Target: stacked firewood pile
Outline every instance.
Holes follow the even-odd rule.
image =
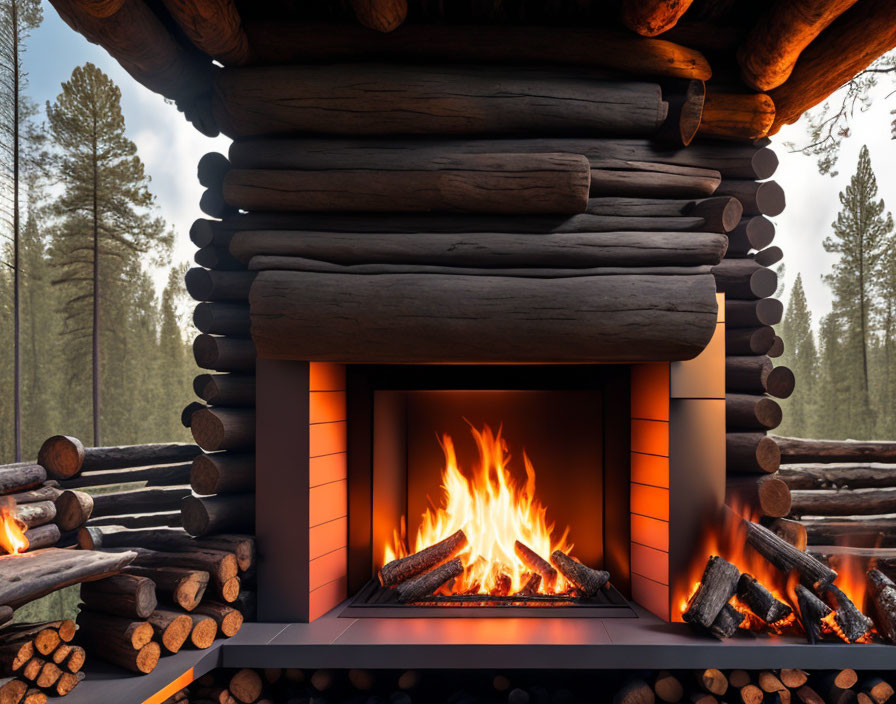
[[[76,633],[76,625],[71,619],[46,623],[20,623],[8,626],[0,631],[0,675],[6,678],[0,684],[0,700],[5,704],[42,704],[49,696],[64,696],[71,692],[85,676],[82,671],[86,658],[85,648],[72,643]]]

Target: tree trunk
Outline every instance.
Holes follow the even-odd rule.
[[[255,498],[254,494],[226,494],[217,496],[195,497],[185,497],[181,507],[184,528],[191,536],[204,536],[215,533],[236,532],[254,533],[255,515]]]

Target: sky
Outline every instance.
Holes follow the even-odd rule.
[[[30,80],[29,92],[41,107],[60,93],[60,84],[69,77],[74,66],[90,61],[99,66],[120,86],[127,134],[133,140],[152,180],[150,188],[156,197],[159,212],[175,229],[174,264],[192,260],[195,249],[187,234],[194,219],[204,216],[197,205],[203,190],[196,178],[196,166],[201,156],[210,151],[227,152],[228,138],[206,138],[193,128],[173,106],[132,79],[105,51],[90,43],[63,23],[51,6],[44,2],[44,23],[31,35],[25,60]],[[871,107],[852,120],[852,137],[842,145],[838,177],[820,176],[813,157],[789,152],[784,143],[806,144],[807,134],[804,120],[782,129],[772,142],[781,164],[773,178],[781,184],[787,197],[787,209],[774,220],[777,228],[775,243],[784,250],[784,300],[797,274],[801,274],[815,325],[831,308],[831,295],[822,279],[835,261],[821,246],[839,209],[838,193],[844,188],[855,168],[861,145],[868,144],[879,185],[879,194],[896,212],[896,143],[890,138],[890,110],[896,108],[896,97],[887,100],[889,87],[877,87]],[[154,272],[159,288],[167,280],[167,269]]]

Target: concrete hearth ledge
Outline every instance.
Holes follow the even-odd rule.
[[[163,657],[155,671],[143,677],[88,659],[87,677],[65,700],[66,704],[92,704],[99,701],[121,704],[158,704],[190,682],[217,667],[382,668],[444,668],[641,669],[740,668],[744,669],[789,668],[819,669],[848,667],[871,670],[896,669],[896,645],[852,645],[830,642],[811,646],[800,639],[743,635],[721,642],[695,636],[685,624],[667,624],[635,606],[639,618],[581,619],[502,618],[498,619],[362,619],[338,618],[340,608],[310,624],[245,624],[238,635],[228,640],[218,640],[206,651],[183,651],[176,656]]]

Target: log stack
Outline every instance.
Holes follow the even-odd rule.
[[[42,623],[17,623],[0,629],[0,674],[4,678],[0,683],[0,699],[5,702],[45,702],[48,696],[57,697],[66,696],[86,677],[82,669],[86,660],[85,649],[72,643],[76,633],[75,621],[68,620]]]

